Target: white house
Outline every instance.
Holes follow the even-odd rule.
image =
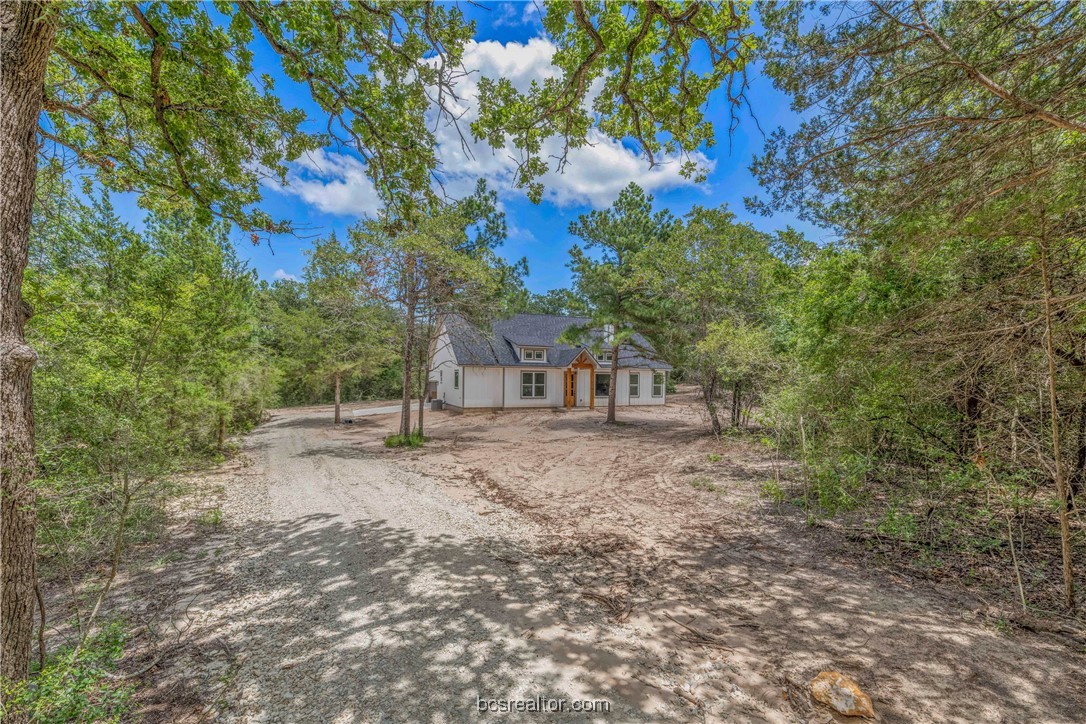
[[[593,407],[597,404],[606,405],[613,374],[610,352],[594,354],[589,347],[560,344],[557,339],[571,326],[583,327],[590,322],[588,318],[551,315],[519,314],[509,319],[496,321],[485,331],[458,315],[443,316],[431,350],[430,386],[445,404],[458,409],[548,407]],[[663,405],[666,400],[666,374],[672,367],[653,357],[651,345],[641,335],[635,335],[630,346],[621,346],[617,377],[616,404],[621,405]],[[596,339],[606,337],[602,331]]]

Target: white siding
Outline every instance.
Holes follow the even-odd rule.
[[[667,373],[664,371],[664,383],[661,396],[657,397],[652,397],[652,384],[653,370],[645,370],[642,375],[641,386],[641,402],[637,404],[652,405],[663,405],[666,401],[666,391]]]
[[[652,397],[652,377],[653,371],[649,369],[624,369],[620,368],[618,372],[618,382],[616,404],[620,406],[635,405],[663,405],[666,400],[666,383],[663,397]],[[631,373],[638,373],[640,386],[639,396],[631,398],[629,394],[630,390],[629,383]],[[601,399],[597,397],[597,406],[608,403],[606,398]]]
[[[471,366],[463,368],[461,386],[461,392],[466,396],[464,407],[469,408],[501,408],[503,404],[502,393],[503,368]]]
[[[523,367],[511,367],[505,368],[505,408],[524,407],[560,407],[564,404],[562,388],[564,369],[550,368],[541,369],[525,366]],[[521,398],[521,372],[544,372],[546,376],[546,398]]]
[[[435,341],[432,351],[430,381],[438,381],[437,390],[437,397],[447,404],[459,407],[463,407],[463,378],[458,390],[454,385],[455,373],[458,369],[463,376],[463,368],[458,366],[446,331],[443,326]]]

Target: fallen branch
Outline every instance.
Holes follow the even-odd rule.
[[[720,637],[700,631],[687,624],[680,621],[669,614],[665,613],[665,617],[687,630],[693,636],[679,636],[689,642],[731,650]]]
[[[633,609],[633,604],[617,595],[604,595],[588,591],[584,591],[581,595],[601,604],[608,609],[613,617],[614,622],[619,623],[624,623],[629,617]]]

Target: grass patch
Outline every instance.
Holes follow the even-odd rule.
[[[707,458],[708,462],[713,463],[721,462],[722,456],[716,453],[708,453]]]
[[[709,492],[721,492],[722,489],[707,479],[703,478],[696,478],[689,483],[694,489],[703,490]]]
[[[114,619],[89,639],[77,658],[73,657],[73,649],[67,648],[50,657],[44,668],[16,686],[4,685],[3,697],[7,708],[0,710],[0,719],[16,712],[22,712],[33,722],[109,721],[113,722],[125,719],[130,712],[135,685],[114,680],[109,677],[119,659],[123,656],[127,635],[123,621]]]
[[[384,439],[385,448],[397,448],[401,447],[414,448],[422,447],[429,440],[416,430],[407,435],[398,434],[389,436]]]
[[[209,527],[217,527],[223,524],[223,512],[217,507],[202,511],[197,517],[195,522],[199,525]]]

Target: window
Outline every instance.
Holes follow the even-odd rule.
[[[595,376],[595,396],[600,397],[606,396],[609,394],[610,382],[611,377],[610,373],[597,373]]]
[[[453,385],[454,389],[459,389],[460,385],[460,373],[459,369],[453,370]]]
[[[602,364],[610,365],[613,360],[613,351],[607,351],[605,352],[601,352],[598,357],[598,361]]]
[[[661,397],[664,395],[665,383],[665,372],[654,372],[652,379],[652,397]]]
[[[546,398],[546,372],[521,372],[521,398]]]
[[[521,357],[522,361],[537,361],[541,362],[545,361],[545,349],[535,349],[521,348]]]
[[[629,378],[629,395],[631,398],[640,396],[639,391],[640,384],[639,373],[631,372]]]

